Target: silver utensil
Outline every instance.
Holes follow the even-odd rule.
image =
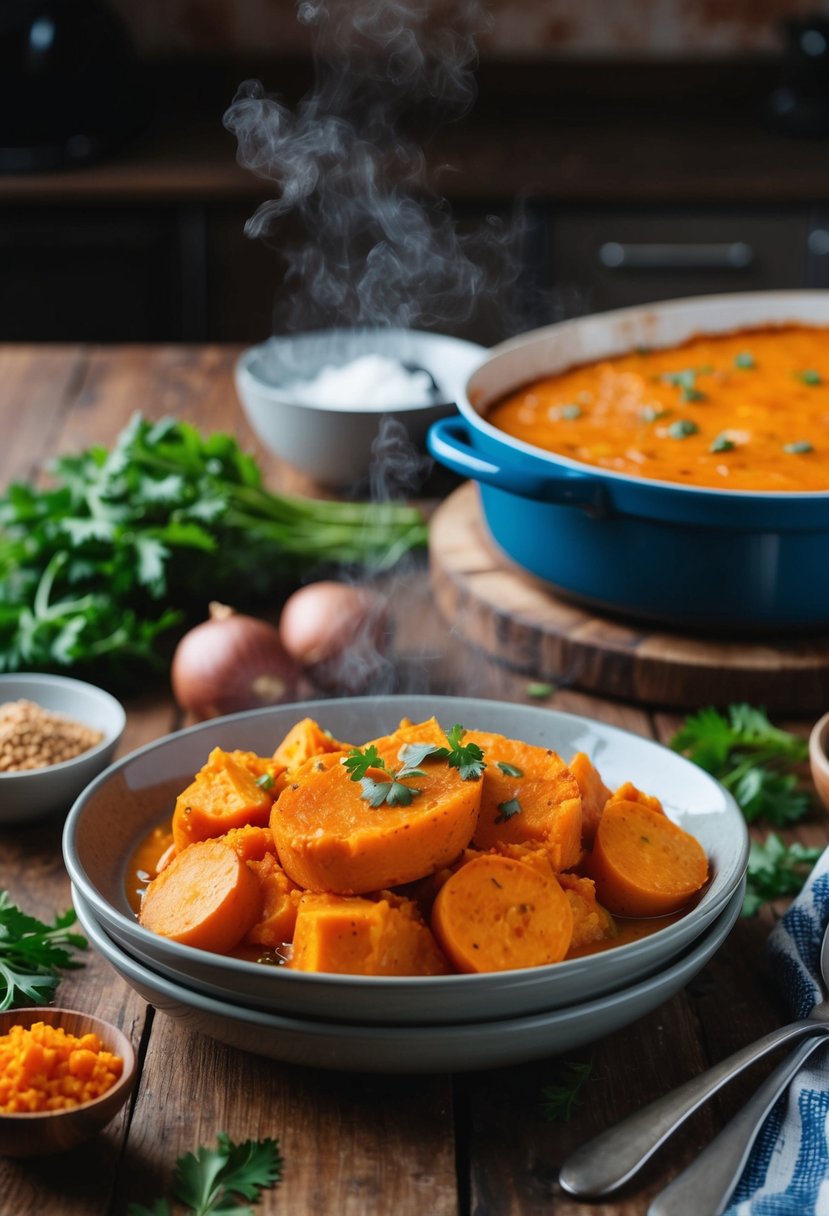
[[[667,1139],[710,1097],[751,1064],[777,1048],[807,1036],[819,1035],[822,1039],[829,1031],[829,1000],[825,995],[829,988],[829,925],[821,943],[820,967],[824,988],[824,999],[815,1006],[809,1016],[772,1031],[597,1136],[574,1152],[561,1167],[559,1181],[563,1189],[576,1197],[595,1198],[608,1194],[632,1178]]]
[[[818,1034],[808,1038],[779,1065],[752,1097],[717,1136],[676,1179],[657,1195],[649,1207],[647,1216],[696,1216],[703,1211],[708,1216],[721,1216],[739,1179],[761,1126],[777,1100],[787,1087],[808,1057],[821,1046],[826,1046],[827,1034]]]

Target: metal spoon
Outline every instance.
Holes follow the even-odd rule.
[[[771,1109],[809,1056],[818,1048],[826,1045],[826,1034],[817,1034],[809,1037],[779,1065],[741,1110],[683,1172],[656,1197],[648,1209],[648,1216],[691,1216],[702,1211],[708,1216],[721,1216],[742,1173],[758,1133]]]
[[[576,1197],[595,1198],[608,1194],[632,1178],[663,1143],[710,1097],[748,1066],[780,1046],[815,1034],[825,1037],[829,1031],[829,999],[825,998],[813,1008],[809,1016],[772,1031],[597,1136],[572,1154],[560,1169],[559,1182],[563,1189]],[[820,967],[825,993],[829,990],[829,925],[821,943]]]

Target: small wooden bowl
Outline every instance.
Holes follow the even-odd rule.
[[[809,743],[809,754],[812,777],[818,794],[825,807],[829,810],[829,713],[827,713],[815,723],[810,734]]]
[[[86,1013],[55,1007],[36,1007],[10,1010],[0,1013],[0,1035],[6,1035],[14,1024],[29,1027],[39,1021],[62,1027],[68,1033],[78,1036],[88,1033],[97,1033],[105,1048],[123,1059],[122,1075],[112,1088],[98,1098],[65,1110],[25,1113],[0,1113],[0,1155],[18,1157],[48,1154],[68,1150],[93,1136],[114,1118],[129,1096],[136,1078],[136,1056],[130,1040],[116,1026]]]

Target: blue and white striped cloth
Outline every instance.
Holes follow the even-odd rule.
[[[724,1216],[829,1216],[829,1045],[811,1055],[783,1097],[777,1103],[760,1132],[741,1179]],[[813,868],[807,884],[769,936],[769,950],[775,973],[785,994],[793,1019],[807,1015],[823,995],[820,980],[819,956],[823,934],[829,918],[829,848]]]

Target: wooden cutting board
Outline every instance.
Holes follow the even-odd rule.
[[[829,709],[829,637],[759,638],[692,636],[665,631],[658,626],[602,616],[560,598],[543,582],[513,564],[492,541],[483,517],[477,487],[469,481],[454,491],[437,510],[431,521],[430,566],[433,591],[438,608],[455,635],[530,678],[668,708],[687,709],[745,701],[776,712],[817,713]]]

